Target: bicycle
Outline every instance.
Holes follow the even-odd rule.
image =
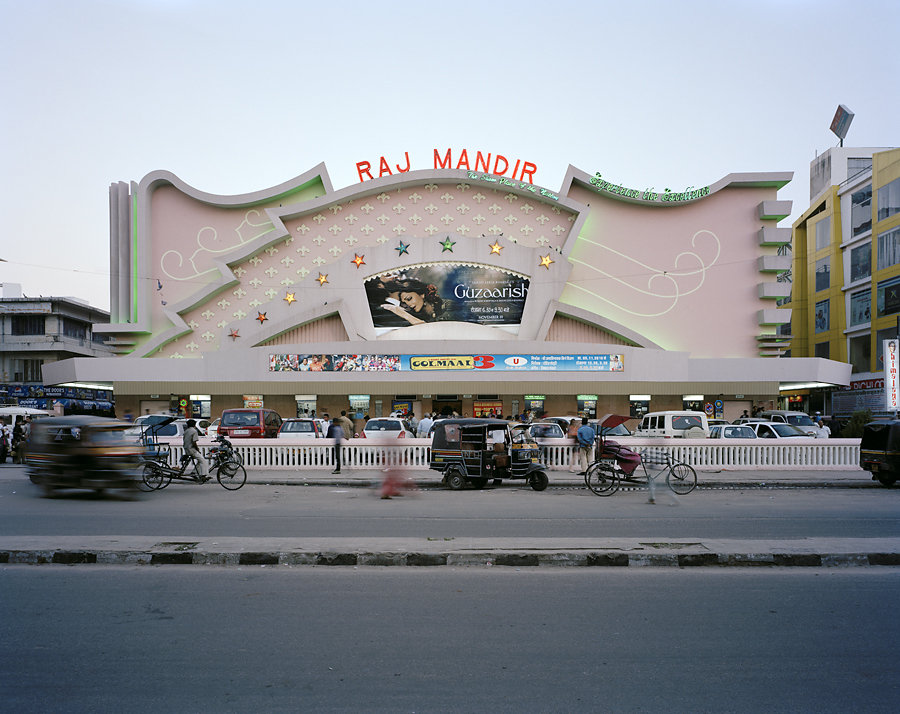
[[[697,485],[696,471],[687,463],[674,461],[670,452],[659,449],[647,449],[640,453],[604,438],[601,431],[598,450],[599,458],[589,465],[584,478],[586,486],[597,496],[611,496],[618,490],[622,481],[645,485],[650,489],[652,501],[655,482],[665,471],[666,475],[666,483],[670,490],[679,495],[688,495]],[[616,424],[603,422],[602,426],[613,426],[629,418],[609,415]],[[634,476],[638,466],[642,468],[644,475],[643,479]],[[650,471],[658,471],[651,475]]]
[[[211,480],[213,471],[220,485],[227,490],[238,490],[245,484],[247,476],[244,466],[229,456],[230,448],[211,450],[212,458],[208,477],[201,476],[198,469],[199,463],[193,456],[186,454],[181,457],[180,465],[176,468],[157,461],[147,461],[143,466],[142,481],[148,491],[165,489],[173,480],[194,482],[201,485]],[[218,437],[217,441],[223,440],[227,443],[226,437]],[[189,463],[193,467],[190,472],[187,471]]]

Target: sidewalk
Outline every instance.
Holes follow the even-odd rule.
[[[846,470],[819,470],[797,469],[771,470],[697,470],[698,488],[710,487],[723,488],[731,487],[771,485],[806,487],[828,487],[859,488],[878,487],[877,482],[873,481],[870,473],[858,468]],[[384,477],[384,471],[377,469],[346,469],[340,474],[332,474],[328,469],[306,469],[300,470],[247,468],[247,483],[281,485],[326,485],[348,487],[365,487],[381,482]],[[439,487],[441,483],[441,473],[422,468],[403,470],[401,474],[414,481],[420,488]],[[548,470],[549,487],[584,487],[583,477],[574,472],[559,470]],[[524,485],[524,480],[505,480],[502,485]],[[640,485],[622,481],[622,487]]]

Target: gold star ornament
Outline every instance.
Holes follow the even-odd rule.
[[[495,254],[500,255],[503,248],[499,243],[499,241],[495,241],[495,243],[489,246],[491,255]]]
[[[285,296],[284,300],[290,305],[297,300],[295,296],[295,293],[289,292]]]
[[[362,265],[365,265],[364,256],[357,255],[356,253],[354,258],[351,262],[356,265],[358,270]]]
[[[544,267],[549,270],[551,264],[555,262],[551,258],[549,254],[545,256],[542,256],[540,261],[539,266]]]
[[[317,279],[320,284],[320,286],[322,286],[326,283],[328,283],[328,278],[327,274],[325,274],[319,273],[319,274]]]

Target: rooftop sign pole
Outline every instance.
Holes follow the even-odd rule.
[[[839,105],[837,109],[831,124],[830,129],[840,140],[840,146],[843,147],[843,141],[846,136],[850,125],[855,115],[849,108],[844,105]]]

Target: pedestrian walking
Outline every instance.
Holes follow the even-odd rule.
[[[589,465],[593,460],[593,449],[595,437],[595,431],[589,426],[587,417],[582,417],[581,424],[576,433],[576,439],[579,451],[578,453],[581,470],[578,475],[584,475]]]
[[[328,428],[326,437],[334,440],[333,453],[333,458],[335,466],[332,474],[341,474],[341,444],[344,438],[344,431],[339,421],[339,417],[334,417],[331,424]]]
[[[354,424],[347,416],[345,410],[341,410],[339,419],[337,420],[343,431],[344,439],[348,440],[354,435]]]

